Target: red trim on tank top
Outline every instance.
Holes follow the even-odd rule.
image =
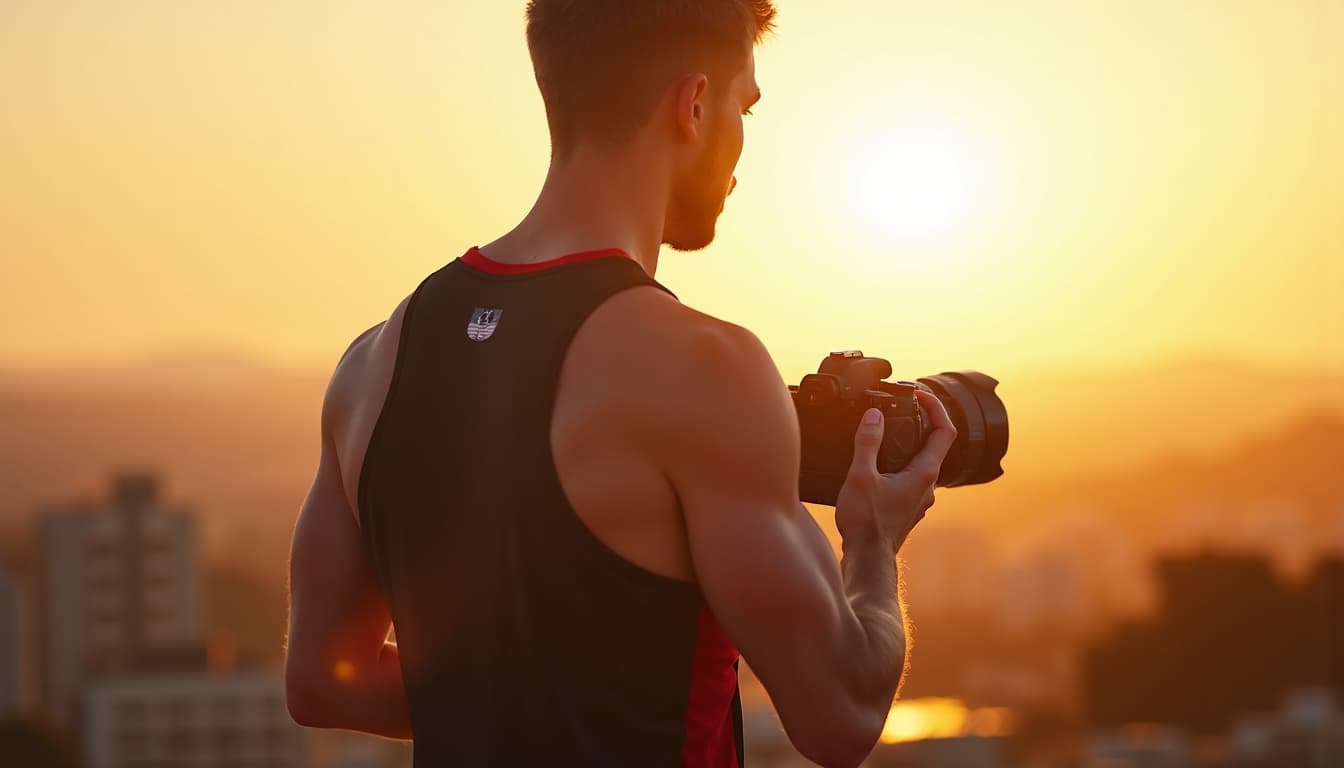
[[[493,274],[512,275],[536,272],[581,262],[616,256],[629,258],[627,253],[620,249],[608,249],[578,252],[542,262],[528,263],[506,263],[493,260],[483,254],[478,247],[474,246],[461,258],[465,263],[474,268]]]
[[[702,601],[697,623],[696,648],[690,676],[690,688],[686,719],[686,731],[681,763],[684,768],[738,768],[738,754],[732,703],[738,687],[738,679],[734,663],[739,659],[739,652],[726,635],[708,605]]]

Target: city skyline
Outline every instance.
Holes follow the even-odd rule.
[[[1344,538],[1314,558],[1312,581],[1284,580],[1265,551],[1209,549],[1206,554],[1147,552],[1142,567],[1134,554],[1111,558],[1130,535],[1114,524],[1080,518],[1057,540],[1041,543],[1035,556],[1006,560],[986,546],[991,534],[973,529],[931,528],[916,533],[906,559],[910,606],[918,632],[914,674],[897,703],[868,765],[941,765],[952,759],[983,767],[1014,765],[1024,752],[1041,755],[1071,750],[1111,758],[1161,754],[1192,766],[1216,766],[1210,755],[1330,756],[1344,749],[1344,695],[1338,687],[1337,646],[1332,646],[1344,559]],[[163,648],[158,662],[113,650],[113,665],[76,683],[89,707],[82,727],[90,766],[115,768],[158,756],[211,766],[218,760],[252,757],[295,768],[357,765],[401,766],[410,756],[404,745],[296,730],[283,711],[278,659],[238,666],[229,654],[193,661]],[[154,551],[174,514],[190,532],[197,505],[167,506],[157,491],[163,478],[145,471],[112,476],[105,504],[49,504],[46,514],[72,533],[71,520],[80,521],[82,545],[46,547],[45,581],[77,562],[93,581],[92,598],[110,584],[116,592],[150,594],[161,586],[153,563],[117,578],[106,557],[118,547]],[[1239,687],[1236,705],[1186,695],[1179,711],[1200,724],[1160,719],[1141,726],[1115,712],[1166,712],[1168,696],[1134,698],[1133,685],[1172,686],[1160,676],[1144,675],[1146,654],[1159,653],[1173,672],[1218,680],[1218,669],[1204,665],[1184,673],[1183,627],[1197,627],[1208,644],[1242,621],[1234,610],[1248,598],[1256,616],[1273,619],[1257,631],[1257,654],[1269,661],[1252,688]],[[744,698],[750,714],[747,748],[755,765],[801,765],[783,738],[761,686],[744,666]],[[1124,607],[1123,587],[1147,567],[1164,597],[1137,612]],[[70,624],[64,635],[107,640],[97,624],[111,614],[91,601],[92,625]],[[1328,632],[1295,631],[1289,645],[1275,627],[1287,619]],[[151,602],[148,613],[122,613],[117,621],[156,626]],[[1130,652],[1133,633],[1172,635],[1159,645],[1148,642]],[[66,614],[81,607],[47,589],[44,605],[53,599]],[[70,558],[80,547],[92,548],[93,559]],[[1120,653],[1130,671],[1108,660]],[[1230,646],[1219,658],[1246,652]],[[1241,589],[1248,572],[1253,589]]]

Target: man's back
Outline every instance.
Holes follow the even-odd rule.
[[[647,440],[673,411],[656,407],[677,392],[678,376],[706,373],[675,366],[688,339],[731,328],[685,309],[620,252],[566,259],[523,273],[494,264],[476,250],[427,279],[386,325],[360,339],[342,365],[336,439],[351,510],[357,510],[372,564],[395,623],[417,754],[428,763],[570,761],[588,764],[734,764],[740,756],[740,719],[733,668],[737,656],[697,588],[676,496]]]
[[[321,460],[293,536],[286,686],[290,712],[300,724],[412,739],[436,763],[731,765],[740,748],[734,663],[738,648],[763,683],[789,737],[802,754],[826,766],[857,765],[877,740],[904,669],[906,641],[894,555],[933,501],[933,487],[956,432],[937,398],[917,392],[935,427],[921,452],[898,474],[879,473],[883,411],[865,411],[835,513],[845,552],[842,563],[798,497],[800,437],[794,406],[768,352],[755,335],[685,308],[653,282],[662,246],[697,251],[712,242],[745,140],[744,118],[760,98],[753,48],[773,25],[770,0],[708,0],[659,4],[530,0],[527,41],[551,128],[552,162],[535,204],[516,227],[482,248],[499,263],[452,264],[421,287],[434,301],[405,300],[388,322],[364,334],[338,366],[323,407]],[[534,261],[594,248],[619,248],[624,255],[573,261],[536,274]],[[403,648],[387,640],[394,621]]]

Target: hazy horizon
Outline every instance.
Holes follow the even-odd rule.
[[[232,358],[208,358],[198,363],[150,362],[141,367],[65,369],[23,373],[0,366],[0,418],[11,426],[0,446],[0,483],[10,488],[0,507],[0,524],[29,517],[44,503],[59,503],[67,493],[98,495],[110,472],[129,467],[157,468],[185,501],[205,494],[228,517],[253,520],[257,503],[280,517],[267,523],[288,530],[317,463],[319,413],[326,376],[314,371],[287,371]],[[980,507],[1031,489],[1103,481],[1122,473],[1143,473],[1166,464],[1182,467],[1220,461],[1242,450],[1314,424],[1344,425],[1344,376],[1257,368],[1224,361],[1186,361],[1164,368],[1118,368],[1108,372],[1040,372],[1030,377],[1005,377],[999,391],[1008,409],[1011,434],[1003,479],[980,489],[950,491],[940,504],[940,512]],[[1278,390],[1274,398],[1263,397],[1267,387]]]
[[[181,365],[237,366],[287,376],[328,378],[333,371],[341,352],[330,360],[300,361],[270,354],[258,348],[240,345],[164,344],[128,352],[125,357],[60,360],[0,360],[0,374],[21,375],[43,375],[85,371],[124,372]],[[1344,360],[1336,367],[1327,360],[1318,364],[1256,359],[1204,349],[1174,350],[1132,360],[1082,361],[1055,360],[1045,365],[1025,365],[984,372],[1004,378],[1037,378],[1050,375],[1065,375],[1073,377],[1101,377],[1184,368],[1226,368],[1258,370],[1268,374],[1290,374],[1296,376],[1344,377]],[[879,347],[863,349],[867,355],[886,357],[897,367],[902,362],[898,353]],[[847,348],[842,344],[816,350],[814,364],[802,366],[810,373],[830,350]],[[897,377],[908,375],[924,376],[938,371],[908,371],[899,368],[893,375]],[[977,368],[973,360],[954,368]],[[787,380],[789,371],[781,370]]]

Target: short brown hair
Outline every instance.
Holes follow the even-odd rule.
[[[680,76],[696,71],[732,72],[745,61],[746,52],[772,29],[776,12],[772,0],[529,0],[527,7],[527,40],[550,126],[553,150],[560,157],[568,153],[583,138],[602,146],[627,141],[647,121],[664,89]]]

